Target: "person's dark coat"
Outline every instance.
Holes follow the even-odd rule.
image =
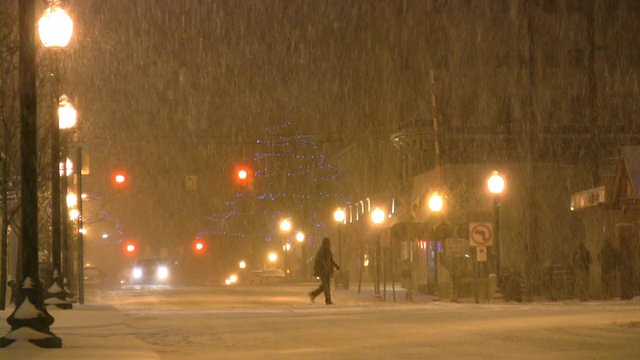
[[[339,265],[334,261],[330,246],[330,241],[328,238],[324,238],[321,246],[316,255],[314,262],[314,276],[319,277],[329,277],[333,276],[333,269],[341,270],[340,269]]]

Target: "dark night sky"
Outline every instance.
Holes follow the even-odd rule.
[[[117,198],[110,205],[124,221],[125,233],[144,238],[184,236],[185,226],[192,233],[202,226],[201,218],[223,204],[221,195],[228,184],[226,173],[232,160],[256,149],[247,146],[255,138],[265,138],[265,129],[290,125],[276,132],[317,135],[334,139],[325,147],[337,149],[346,142],[370,136],[387,136],[395,126],[395,120],[418,113],[425,104],[426,82],[417,80],[424,70],[419,63],[420,28],[414,27],[420,12],[408,11],[402,2],[362,1],[172,1],[70,0],[67,7],[75,22],[75,33],[66,60],[63,88],[75,98],[82,122],[81,136],[91,154],[92,175],[87,181],[87,188],[103,189],[108,186],[108,173],[118,166],[129,170],[133,192]],[[193,203],[180,192],[184,175],[199,174],[208,189],[206,195],[219,199]],[[187,221],[176,221],[187,211],[194,211]],[[219,174],[210,180],[203,172]]]

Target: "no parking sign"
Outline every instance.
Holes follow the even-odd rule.
[[[493,246],[493,238],[492,223],[469,223],[469,232],[470,246]]]

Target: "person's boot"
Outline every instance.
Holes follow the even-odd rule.
[[[309,295],[308,296],[311,304],[314,304],[315,300],[315,297],[313,293],[311,292],[307,294]]]

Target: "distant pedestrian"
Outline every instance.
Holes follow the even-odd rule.
[[[313,303],[315,299],[319,294],[324,292],[325,302],[328,305],[333,305],[331,297],[331,288],[330,284],[333,273],[333,268],[339,271],[340,267],[333,259],[330,242],[330,238],[324,238],[322,244],[315,257],[314,262],[314,276],[319,277],[321,281],[321,283],[317,289],[308,294],[311,301]]]
[[[401,285],[406,289],[405,298],[406,301],[413,301],[413,294],[415,286],[414,275],[414,271],[416,267],[417,263],[412,261],[408,259],[404,259],[399,261],[399,267],[401,275]]]
[[[578,249],[574,255],[573,259],[575,275],[579,293],[580,299],[582,301],[587,301],[589,293],[589,283],[590,279],[589,272],[591,262],[591,258],[590,254],[588,250],[583,243],[580,243]]]

